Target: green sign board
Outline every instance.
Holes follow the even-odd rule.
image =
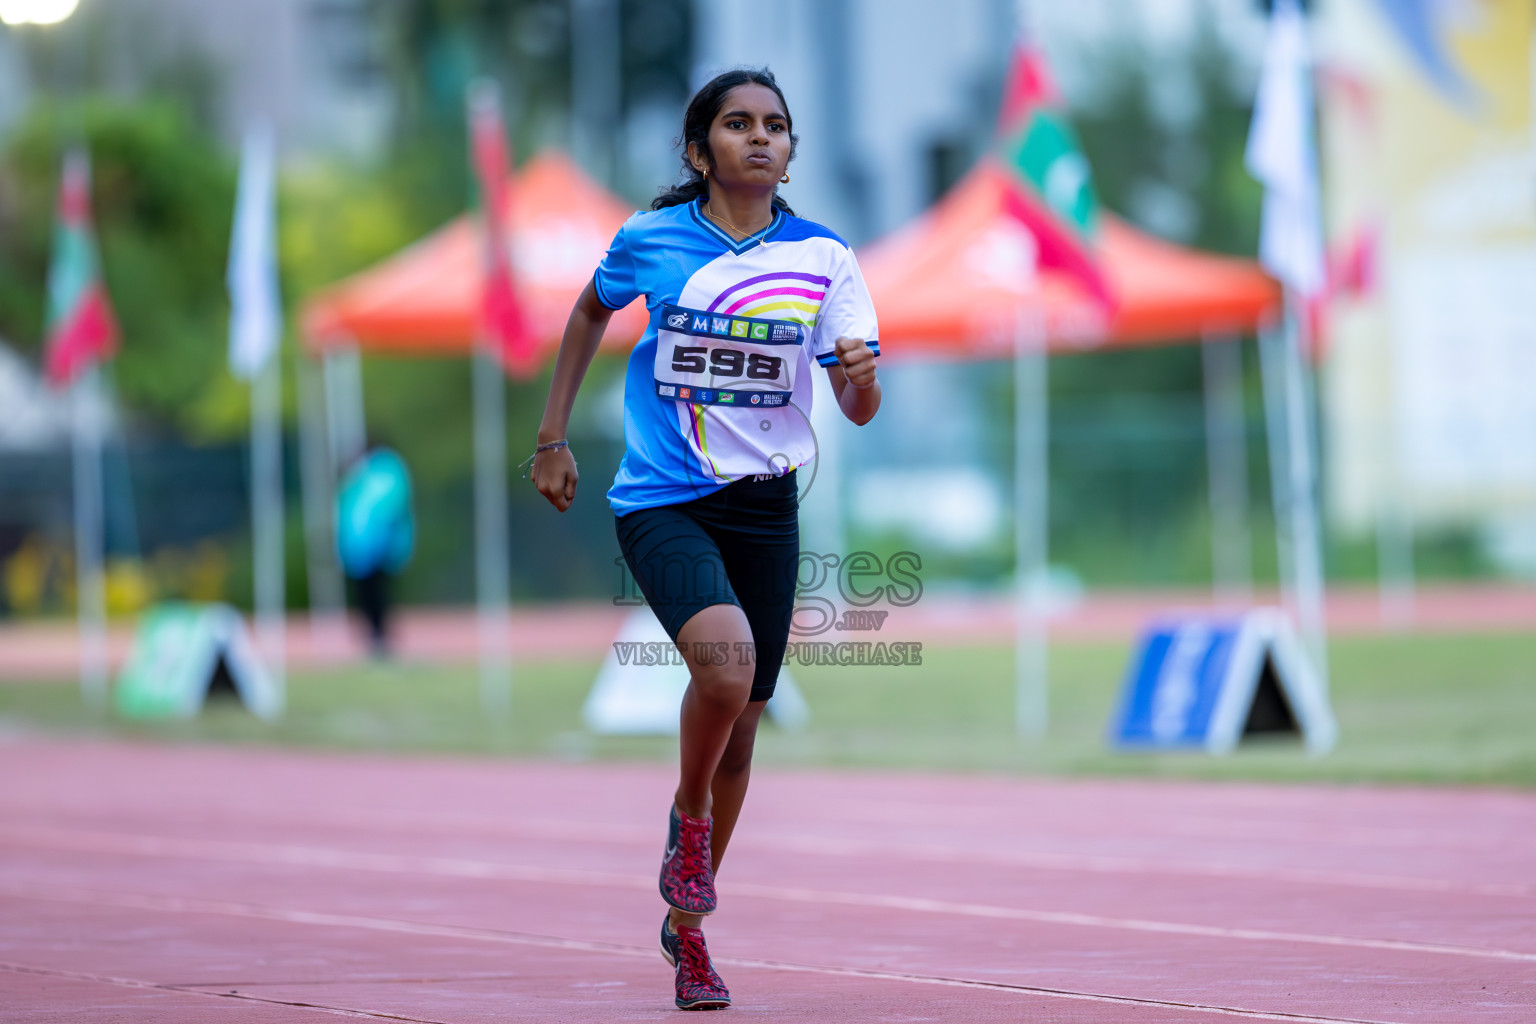
[[[211,687],[222,671],[244,705],[259,717],[271,719],[282,713],[285,693],[263,667],[240,614],[230,606],[214,604],[165,603],[151,608],[141,621],[130,656],[116,684],[115,701],[118,712],[128,718],[195,717],[201,709]]]

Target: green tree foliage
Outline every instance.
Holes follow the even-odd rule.
[[[1195,337],[1186,344],[1094,352],[1055,358],[1051,361],[1052,512],[1058,556],[1095,583],[1201,582],[1209,570],[1202,358]],[[1244,169],[1243,158],[1251,112],[1254,70],[1212,28],[1213,18],[1203,17],[1191,37],[1175,49],[1151,50],[1134,27],[1076,58],[1095,70],[1090,87],[1074,99],[1071,113],[1104,206],[1150,232],[1198,249],[1254,257],[1257,249],[1262,190]],[[1254,346],[1245,342],[1247,412],[1252,504],[1262,533],[1268,496],[1261,399]],[[1260,575],[1272,572],[1266,543],[1257,542]]]
[[[1208,17],[1196,19],[1197,29],[1176,51],[1157,52],[1129,34],[1114,38],[1079,58],[1095,69],[1092,91],[1073,105],[1072,114],[1101,199],[1111,209],[1172,240],[1209,250],[1250,256],[1256,253],[1262,190],[1246,171],[1243,160],[1253,101],[1253,72],[1216,32]]]
[[[0,333],[34,351],[42,343],[50,239],[63,152],[74,138],[88,143],[94,162],[94,207],[105,277],[123,331],[116,376],[121,395],[138,414],[168,428],[198,434],[208,380],[223,366],[227,311],[223,282],[234,195],[233,163],[212,139],[193,128],[174,107],[158,103],[122,104],[94,100],[74,107],[38,107],[13,136],[0,155]]]
[[[380,34],[378,64],[396,101],[391,154],[384,171],[401,195],[410,197],[425,223],[439,223],[463,207],[468,177],[463,97],[470,80],[486,75],[501,86],[503,107],[514,152],[520,160],[547,145],[570,146],[572,32],[591,31],[572,23],[579,14],[571,0],[375,0],[371,13]],[[611,0],[619,19],[619,106],[621,115],[648,104],[675,104],[679,115],[690,93],[692,5],[689,0]],[[634,198],[647,200],[662,182],[645,181]],[[628,183],[621,153],[618,183]],[[621,131],[618,124],[596,127],[606,133]]]

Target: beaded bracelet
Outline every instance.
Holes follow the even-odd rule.
[[[527,466],[536,459],[537,454],[547,450],[551,450],[569,446],[569,442],[566,438],[560,440],[537,446],[534,452],[517,467],[520,468]],[[528,479],[528,472],[526,469],[522,475],[522,479]]]

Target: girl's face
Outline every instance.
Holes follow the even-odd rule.
[[[690,159],[696,169],[706,173],[710,181],[726,188],[772,189],[784,175],[790,157],[790,121],[774,91],[762,85],[750,83],[731,89],[710,126],[709,143],[715,162],[711,167],[695,145],[690,144]]]

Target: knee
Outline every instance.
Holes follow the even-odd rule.
[[[736,706],[744,705],[748,700],[753,683],[752,667],[736,665],[733,658],[731,662],[723,665],[711,664],[696,664],[691,667],[692,681],[700,697],[708,702]]]

